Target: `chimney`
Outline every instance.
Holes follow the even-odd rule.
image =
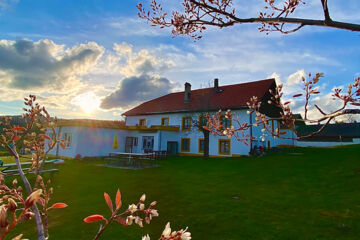
[[[187,82],[185,83],[185,87],[184,102],[185,104],[190,102],[191,88],[191,84]]]
[[[214,89],[216,93],[220,93],[224,91],[223,90],[219,88],[219,80],[220,79],[216,78],[214,80]]]
[[[219,80],[220,79],[216,78],[214,80],[214,89],[217,91],[219,88]]]

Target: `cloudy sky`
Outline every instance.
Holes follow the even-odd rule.
[[[190,82],[193,89],[210,86],[214,78],[220,78],[220,85],[225,85],[251,81],[274,77],[285,86],[286,98],[299,90],[299,81],[304,74],[320,72],[326,74],[319,84],[322,94],[314,101],[327,109],[335,108],[337,103],[331,100],[331,92],[334,87],[346,86],[360,75],[360,33],[316,27],[305,27],[294,34],[284,35],[273,33],[266,35],[257,31],[258,25],[241,25],[226,29],[209,29],[201,40],[196,42],[186,37],[172,37],[169,29],[156,29],[137,17],[136,3],[141,2],[146,6],[147,0],[112,1],[108,0],[0,0],[0,114],[21,114],[22,99],[30,93],[38,96],[41,103],[46,105],[52,115],[65,118],[119,119],[124,111],[144,101],[175,91],[181,91],[185,82]],[[347,21],[360,24],[360,1],[356,0],[341,1],[333,0],[328,2],[332,18],[339,21]],[[246,17],[256,17],[263,9],[263,0],[235,0],[238,15]],[[307,18],[322,18],[320,0],[306,0],[306,4],[297,10],[296,16]],[[170,11],[181,8],[179,1],[163,1],[165,9]],[[301,100],[292,104],[296,111],[300,111]]]

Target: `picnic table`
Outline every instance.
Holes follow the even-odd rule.
[[[133,168],[140,168],[144,167],[144,161],[146,160],[150,161],[150,162],[152,166],[155,159],[153,153],[135,153],[115,152],[111,152],[110,154],[109,152],[109,157],[104,159],[107,161],[107,165],[123,166],[125,165],[129,166]]]
[[[8,164],[4,164],[0,165],[1,172],[6,176],[15,176],[19,175],[19,172],[17,168],[17,164],[15,163],[10,163]],[[32,164],[32,162],[21,162],[22,170],[23,170],[25,174],[30,173],[36,173],[33,171],[29,171]],[[51,168],[49,169],[43,169],[39,172],[41,173],[48,172],[55,172],[59,170],[55,168]],[[53,160],[45,161],[45,165],[53,165],[59,160],[55,159]]]

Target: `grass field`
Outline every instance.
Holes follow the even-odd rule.
[[[87,224],[82,221],[84,217],[96,213],[110,215],[103,198],[103,193],[108,192],[113,197],[118,187],[122,191],[124,209],[132,202],[137,202],[142,193],[147,193],[147,203],[157,199],[160,216],[142,229],[136,226],[123,227],[116,223],[109,228],[102,239],[140,239],[145,233],[149,233],[152,239],[158,239],[166,223],[170,221],[174,230],[188,227],[194,239],[202,240],[289,239],[293,240],[298,239],[328,240],[333,239],[360,239],[360,145],[356,146],[326,149],[306,148],[285,149],[282,153],[270,154],[264,157],[254,158],[249,157],[226,159],[216,158],[207,160],[193,157],[175,157],[159,163],[161,167],[137,170],[116,169],[98,166],[102,161],[82,161],[68,160],[52,178],[55,191],[54,201],[66,202],[69,206],[65,209],[53,210],[49,217],[50,221],[50,239],[92,239],[98,228],[97,223]],[[27,222],[16,231],[25,233],[25,238],[36,239],[34,222]]]

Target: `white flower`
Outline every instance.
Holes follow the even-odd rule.
[[[251,114],[251,111],[249,110],[248,109],[247,114]]]
[[[135,223],[139,225],[141,227],[143,227],[142,219],[138,216],[136,216],[135,219]]]
[[[191,240],[191,233],[190,232],[186,232],[186,230],[182,233],[181,238],[181,240]]]
[[[137,210],[137,206],[135,204],[131,204],[131,206],[130,204],[128,210],[132,213],[136,212]]]
[[[171,233],[170,222],[168,222],[167,225],[166,225],[164,230],[162,234],[164,237],[169,237]]]
[[[150,240],[150,238],[148,234],[144,236],[143,235],[142,240]]]
[[[260,131],[264,132],[267,130],[263,129]]]

